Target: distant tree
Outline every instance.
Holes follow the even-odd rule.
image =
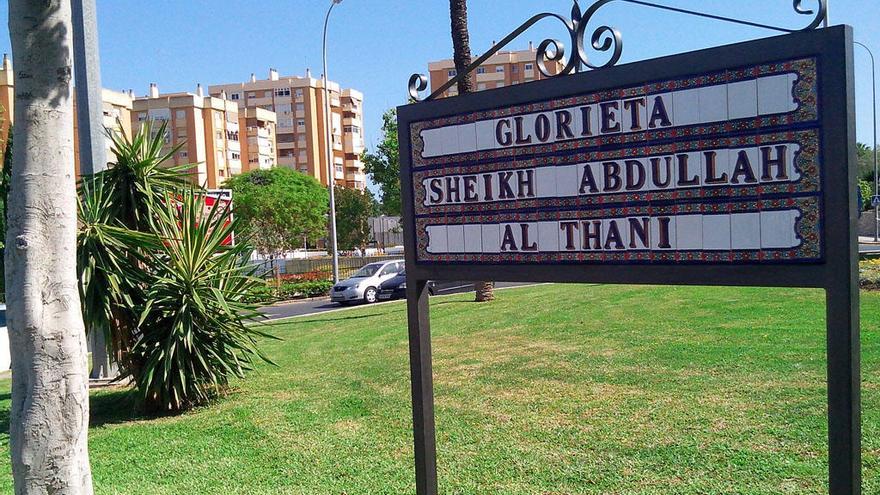
[[[356,189],[340,187],[337,186],[335,190],[337,230],[339,248],[347,250],[358,248],[363,252],[370,240],[370,233],[369,218],[376,215],[378,208],[374,198],[369,190],[361,191]]]
[[[284,252],[301,246],[304,238],[311,242],[315,242],[326,235],[327,217],[329,206],[329,192],[313,177],[282,167],[266,170],[256,170],[230,178],[223,186],[233,191],[233,213],[259,253],[268,256],[277,256]]]
[[[371,181],[380,187],[380,210],[384,214],[398,217],[401,213],[401,198],[399,174],[400,174],[399,155],[398,130],[396,115],[396,110],[392,108],[383,113],[383,123],[382,128],[383,138],[374,153],[365,152],[362,158],[366,173],[370,175]]]
[[[873,184],[874,179],[873,176],[874,172],[873,163],[873,149],[868,145],[861,143],[857,143],[857,153],[858,177],[867,181]]]

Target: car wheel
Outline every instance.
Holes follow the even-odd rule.
[[[365,290],[364,297],[364,301],[369,304],[377,302],[377,290],[373,287],[369,287]]]

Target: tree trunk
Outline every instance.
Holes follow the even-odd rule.
[[[6,251],[7,313],[12,353],[12,403],[10,417],[10,441],[15,493],[19,495],[48,494],[80,495],[93,493],[87,448],[88,418],[88,380],[85,333],[81,313],[76,271],[76,195],[74,173],[72,86],[72,30],[70,0],[9,0],[9,29],[16,66],[14,158],[9,210],[8,245]]]
[[[469,44],[469,37],[467,13],[467,0],[450,0],[451,29],[453,45],[453,59],[457,74],[464,74],[467,68],[471,63],[471,52]],[[468,76],[460,80],[457,84],[459,94],[469,93],[474,91],[474,80],[472,74],[468,74]]]
[[[464,74],[471,63],[471,52],[469,44],[469,37],[467,13],[467,0],[450,0],[451,29],[454,53],[453,58],[457,74]],[[494,282],[474,282],[475,302],[486,302],[494,300]],[[473,74],[469,74],[457,82],[459,95],[474,92],[474,81]]]

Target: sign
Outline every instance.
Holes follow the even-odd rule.
[[[225,228],[231,223],[233,218],[232,207],[232,190],[226,189],[212,189],[207,191],[204,197],[205,205],[205,214],[208,214],[212,209],[216,208],[220,211],[228,210],[227,218],[222,222]],[[222,245],[228,246],[234,244],[234,232],[222,241]]]
[[[414,422],[417,492],[436,494],[436,468],[427,288],[428,280],[466,280],[811,287],[826,289],[828,342],[829,491],[834,495],[860,492],[859,333],[856,231],[857,204],[851,28],[841,26],[732,45],[399,107],[398,114]]]
[[[755,63],[712,72],[659,79],[652,82],[593,91],[410,123],[411,177],[418,262],[502,263],[538,265],[552,263],[772,263],[821,261],[823,253],[820,232],[822,181],[820,172],[817,58],[797,57],[770,63]]]
[[[871,203],[872,207],[875,207],[880,206],[880,195],[873,195],[872,198]]]

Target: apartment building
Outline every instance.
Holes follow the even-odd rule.
[[[324,121],[324,90],[321,78],[313,78],[307,69],[305,76],[280,77],[276,69],[270,69],[268,79],[258,80],[253,73],[249,81],[244,83],[209,85],[209,94],[216,96],[224,94],[231,100],[237,102],[242,112],[258,109],[273,111],[276,115],[276,156],[278,165],[288,167],[312,176],[325,185],[330,183],[326,157],[326,133]],[[336,185],[361,189],[365,189],[366,181],[360,155],[364,151],[362,93],[352,89],[341,89],[337,83],[329,81],[328,88],[330,95],[330,122],[332,130],[332,146],[333,180]]]
[[[122,132],[131,137],[131,129],[132,94],[103,89],[102,93],[103,109],[103,126],[116,132]],[[74,117],[74,138],[75,170],[76,176],[80,177],[79,132],[77,119]],[[108,135],[105,139],[107,162],[114,162],[115,158],[112,152],[112,141]],[[74,97],[74,116],[76,115],[76,101]]]
[[[7,54],[4,54],[0,68],[0,164],[2,164],[6,146],[7,138],[13,117],[14,109],[14,83],[12,66]]]
[[[102,89],[103,109],[103,125],[107,128],[131,134],[131,120],[132,96],[128,93]],[[14,110],[14,82],[12,66],[8,56],[4,54],[2,64],[0,68],[0,162],[1,164],[9,129],[13,122]],[[73,103],[74,107],[74,162],[76,177],[80,175],[78,128],[75,116],[76,102],[74,93]],[[112,141],[108,136],[105,140],[108,161],[113,161],[112,148]]]
[[[260,169],[269,169],[275,167],[277,162],[276,153],[276,113],[260,108],[246,108],[239,111],[239,128],[245,129],[245,138],[241,140],[241,154],[243,166],[245,172]]]
[[[477,91],[491,89],[539,80],[546,78],[538,69],[536,65],[537,51],[530,41],[528,50],[512,51],[500,51],[486,60],[472,75]],[[452,59],[429,62],[430,85],[432,93],[457,75],[454,63]],[[547,62],[548,68],[551,73],[555,74],[561,71],[563,64],[556,62]],[[443,93],[443,97],[458,95],[457,86],[452,86]]]
[[[202,87],[198,86],[196,93],[187,92],[160,94],[156,84],[150,84],[150,94],[133,100],[132,119],[132,129],[137,132],[149,120],[157,130],[162,121],[167,123],[165,135],[166,149],[182,144],[182,148],[173,157],[174,165],[193,164],[192,175],[193,182],[210,189],[219,188],[227,178],[242,173],[242,148],[240,134],[240,117],[238,104],[221,96],[205,96]]]

